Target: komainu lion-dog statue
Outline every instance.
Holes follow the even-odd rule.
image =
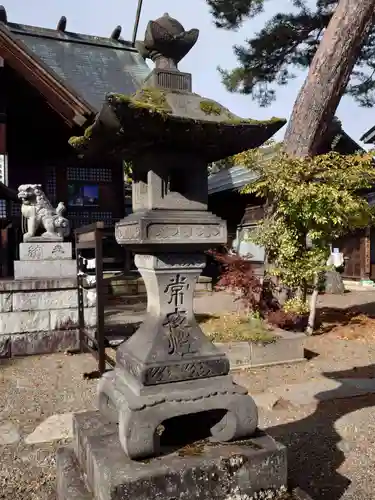
[[[25,184],[18,187],[18,198],[22,201],[21,211],[23,222],[23,229],[24,233],[23,238],[24,242],[35,240],[37,231],[42,227],[45,231],[39,238],[49,241],[62,241],[70,232],[69,220],[62,216],[63,212],[66,210],[64,203],[60,202],[56,208],[53,207],[42,189],[41,184]]]

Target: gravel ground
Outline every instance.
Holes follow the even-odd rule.
[[[95,408],[96,380],[84,380],[81,373],[93,371],[97,366],[91,355],[85,354],[74,356],[66,356],[62,354],[46,355],[0,362],[0,424],[11,421],[16,427],[21,437],[19,443],[0,447],[0,500],[55,500],[55,450],[63,441],[48,444],[28,446],[22,440],[48,417],[54,414],[86,410]]]
[[[261,416],[261,424],[267,428],[267,432],[288,447],[289,478],[292,483],[300,486],[315,500],[374,500],[375,476],[373,472],[375,465],[375,421],[374,417],[375,395],[368,395],[354,398],[329,401],[312,406],[275,409],[271,412],[263,412]]]
[[[28,446],[23,439],[49,416],[60,413],[73,412],[95,408],[95,400],[97,380],[84,380],[81,374],[95,370],[96,363],[89,353],[71,356],[55,354],[46,356],[0,361],[0,425],[11,422],[17,428],[21,438],[18,443],[0,447],[0,500],[55,500],[55,450],[63,441],[48,444]],[[302,486],[312,495],[314,500],[373,500],[375,496],[375,419],[374,415],[375,395],[321,403],[313,406],[295,407],[279,402],[272,412],[261,412],[261,424],[274,436],[288,446],[290,475],[292,481]],[[291,366],[279,366],[236,373],[236,379],[252,392],[260,392],[272,386],[308,381],[322,374],[330,378],[375,378],[375,344],[358,340],[346,341],[326,335],[306,339],[306,348],[313,353],[310,361]],[[220,312],[234,308],[227,297],[221,299],[216,295],[196,304],[197,312]],[[356,294],[339,298],[330,307],[350,307],[354,303],[375,302],[375,294],[367,292],[365,300]]]
[[[256,393],[264,391],[268,388],[285,384],[299,383],[310,380],[323,374],[329,378],[340,378],[333,372],[347,370],[346,378],[375,378],[375,343],[370,343],[354,340],[341,340],[328,335],[307,338],[305,342],[305,348],[312,357],[309,361],[291,365],[282,365],[236,372],[236,379],[243,385],[248,388],[249,392]]]

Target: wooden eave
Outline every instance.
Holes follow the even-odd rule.
[[[86,121],[95,114],[95,110],[71,89],[61,82],[58,77],[52,74],[45,64],[41,61],[20,41],[15,38],[7,27],[2,23],[0,23],[0,55],[6,62],[11,67],[19,74],[21,75],[45,97],[51,107],[71,126],[83,126]]]
[[[1,182],[0,183],[0,199],[12,201],[20,203],[20,201],[18,197],[18,191],[10,188]]]

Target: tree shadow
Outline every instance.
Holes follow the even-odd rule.
[[[345,453],[338,447],[342,439],[335,428],[335,422],[345,415],[364,408],[375,406],[375,394],[369,394],[348,398],[342,398],[341,386],[336,389],[317,394],[318,405],[313,414],[299,421],[272,427],[267,429],[267,433],[288,447],[289,476],[291,487],[299,486],[314,499],[325,500],[339,500],[351,484],[350,479],[340,474],[338,470],[345,460]],[[322,374],[330,379],[368,378],[370,373],[375,374],[375,364],[355,369]]]
[[[317,318],[316,322],[317,334],[321,334],[328,333],[337,326],[343,326],[361,324],[360,318],[357,319],[358,316],[363,315],[374,320],[375,316],[375,302],[370,302],[345,308],[333,307],[320,307],[317,312]]]
[[[3,367],[12,365],[16,364],[18,358],[4,357],[2,358],[0,358],[0,369]]]
[[[202,313],[195,313],[195,318],[198,324],[203,324],[211,320],[220,318],[221,317],[216,314]]]

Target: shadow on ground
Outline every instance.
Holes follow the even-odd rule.
[[[210,314],[200,313],[196,313],[195,316],[195,318],[198,324],[203,324],[211,320],[220,318],[221,317],[216,314]]]
[[[343,440],[335,428],[335,422],[343,416],[364,408],[375,406],[375,394],[371,394],[344,399],[334,399],[337,392],[338,398],[340,388],[324,393],[324,400],[329,395],[332,400],[320,402],[313,414],[296,422],[276,426],[266,429],[269,434],[288,447],[289,476],[292,487],[299,486],[309,494],[315,500],[339,500],[352,483],[348,478],[340,474],[338,470],[345,460],[345,453],[339,449],[339,443]],[[347,370],[322,374],[328,378],[333,379],[358,378],[368,376],[369,373],[375,373],[375,364],[352,370]],[[317,395],[317,400],[323,393]]]
[[[329,333],[334,328],[338,326],[342,326],[344,327],[350,325],[354,326],[362,323],[363,319],[359,316],[365,316],[371,319],[375,319],[375,302],[369,302],[344,308],[336,307],[319,307],[317,313],[317,334]]]

